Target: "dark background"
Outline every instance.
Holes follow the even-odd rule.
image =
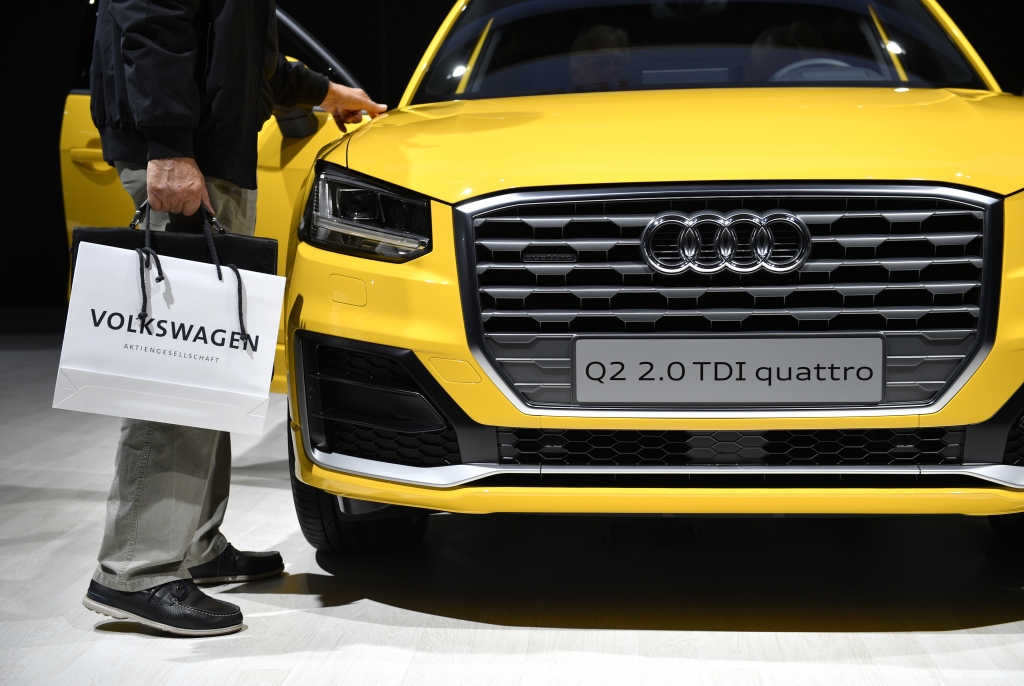
[[[61,195],[58,148],[64,100],[74,81],[76,59],[81,47],[79,39],[85,0],[36,1],[5,8],[5,31],[8,48],[5,106],[2,235],[0,242],[0,331],[62,330],[67,283],[68,253]],[[278,4],[326,45],[358,79],[372,97],[394,107],[402,95],[407,81],[454,0],[283,0]],[[1019,0],[940,0],[943,5],[986,62],[1004,91],[1020,94],[1024,89],[1024,65],[1021,28],[1024,24],[1024,3]]]

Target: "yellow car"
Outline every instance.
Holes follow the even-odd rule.
[[[1024,99],[1003,93],[968,42],[934,0],[459,0],[426,52],[398,107],[320,153],[294,213],[285,314],[294,497],[304,534],[320,550],[352,550],[405,543],[421,535],[429,513],[990,514],[998,533],[1020,537],[1024,484]]]

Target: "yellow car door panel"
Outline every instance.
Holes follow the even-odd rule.
[[[92,120],[90,112],[90,97],[88,93],[74,92],[69,94],[66,101],[60,140],[60,155],[62,186],[69,245],[73,226],[125,226],[135,211],[131,199],[121,186],[115,169],[103,160],[99,134]]]

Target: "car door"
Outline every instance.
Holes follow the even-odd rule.
[[[93,0],[87,0],[74,86],[66,99],[60,142],[60,158],[66,226],[70,246],[72,229],[77,226],[105,227],[127,225],[134,212],[132,201],[120,184],[116,171],[103,160],[99,134],[92,121],[90,110],[89,77],[97,8]],[[318,150],[342,135],[327,113],[318,109],[277,109],[259,133],[257,181],[258,185],[256,235],[279,240],[278,274],[285,275],[294,205],[299,202],[303,184]],[[335,81],[351,87],[360,87],[355,78],[325,47],[291,17],[278,8],[277,15],[281,51]],[[283,327],[279,333],[272,391],[286,391]]]

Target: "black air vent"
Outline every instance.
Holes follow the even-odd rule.
[[[1024,467],[1024,412],[1013,422],[1009,431],[1003,459],[1003,463],[1014,466],[1020,466]]]
[[[322,451],[384,462],[426,467],[460,463],[459,444],[455,430],[449,421],[425,396],[410,374],[396,358],[305,340],[303,348],[306,417],[304,425],[314,446]]]
[[[593,466],[621,467],[630,466],[752,465],[759,466],[825,466],[940,465],[961,464],[965,427],[946,427],[898,430],[734,431],[704,432],[678,431],[550,430],[499,428],[498,438],[501,461],[506,464]]]

